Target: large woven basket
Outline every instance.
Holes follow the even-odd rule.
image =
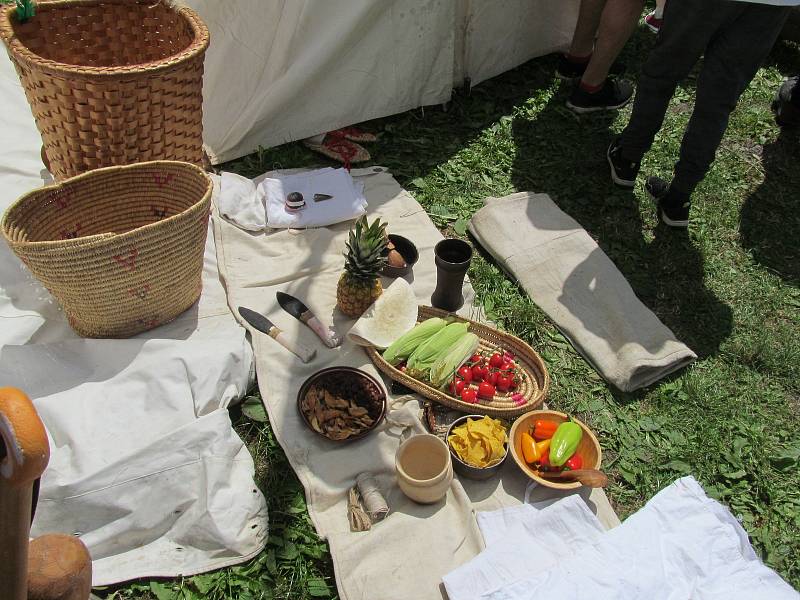
[[[44,143],[44,152],[54,177],[58,180],[101,167],[164,159],[202,164],[202,84],[204,55],[209,43],[208,30],[196,14],[188,8],[175,8],[163,0],[58,0],[37,3],[36,16],[21,24],[15,17],[16,9],[9,6],[0,11],[0,34],[16,67]]]
[[[444,391],[439,390],[406,374],[385,361],[379,351],[372,347],[365,348],[369,357],[378,369],[392,379],[400,383],[428,399],[458,410],[472,414],[485,414],[497,417],[512,418],[538,408],[543,402],[549,390],[550,377],[543,360],[531,347],[519,338],[486,325],[460,317],[432,307],[420,306],[418,310],[418,322],[433,317],[451,317],[470,324],[469,330],[479,337],[479,352],[490,354],[496,351],[504,350],[515,354],[515,361],[524,375],[516,392],[522,395],[522,401],[514,402],[511,394],[498,393],[492,400],[481,400],[476,404],[467,403]]]
[[[127,337],[170,321],[190,307],[199,297],[211,196],[213,183],[203,170],[187,163],[158,161],[127,166],[99,169],[29,193],[21,198],[6,211],[0,224],[4,237],[13,251],[61,304],[74,330],[86,337]]]

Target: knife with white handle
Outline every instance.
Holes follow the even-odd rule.
[[[306,347],[301,344],[290,339],[289,336],[276,326],[267,318],[261,314],[247,308],[239,306],[238,310],[239,314],[254,328],[268,335],[284,347],[297,356],[305,363],[309,362],[316,356],[316,349],[311,349]]]

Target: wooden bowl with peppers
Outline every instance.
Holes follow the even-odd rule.
[[[525,414],[515,421],[509,433],[511,454],[519,467],[526,475],[541,485],[552,489],[567,490],[582,487],[578,482],[562,482],[541,477],[542,472],[570,469],[600,469],[602,454],[600,445],[595,435],[584,423],[563,413],[549,410],[536,410]]]

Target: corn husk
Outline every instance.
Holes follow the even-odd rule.
[[[469,323],[459,322],[447,325],[415,350],[408,360],[408,370],[410,375],[418,379],[427,379],[431,368],[439,358],[447,353],[459,339],[466,335],[468,331]]]
[[[395,366],[408,359],[417,348],[446,326],[448,322],[444,319],[433,317],[418,324],[412,329],[395,340],[386,350],[383,355],[384,359],[391,364]]]
[[[440,388],[444,387],[454,374],[476,351],[479,345],[479,340],[478,336],[472,333],[468,333],[459,339],[453,344],[449,350],[438,358],[431,368],[429,377],[431,384],[435,387]]]

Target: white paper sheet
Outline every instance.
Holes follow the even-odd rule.
[[[85,340],[71,331],[57,304],[0,239],[0,386],[18,386],[33,398],[49,433],[52,460],[43,478],[33,535],[55,531],[80,535],[93,556],[93,584],[104,585],[141,577],[187,575],[239,562],[259,552],[267,539],[266,501],[253,483],[253,460],[233,429],[225,407],[244,393],[250,380],[252,353],[244,332],[227,309],[224,290],[219,280],[213,238],[210,233],[205,256],[201,302],[172,323],[129,340]],[[4,53],[0,60],[0,211],[24,193],[43,184],[39,136],[14,69]]]

